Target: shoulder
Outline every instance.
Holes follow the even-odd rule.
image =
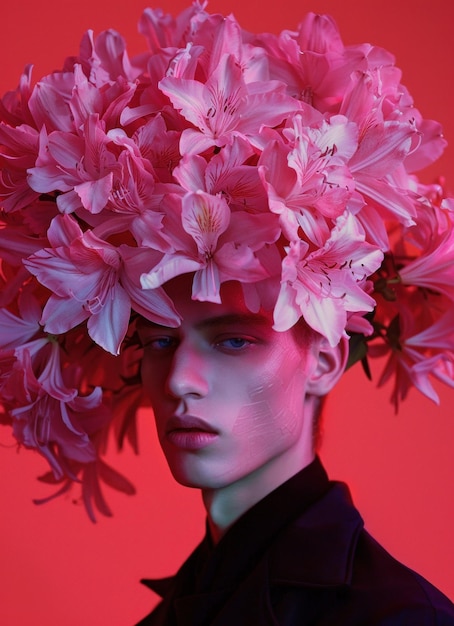
[[[380,626],[454,626],[454,604],[421,576],[393,558],[363,527],[361,516],[353,505],[347,487],[334,483],[323,498],[281,532],[270,552],[270,597],[277,624],[299,623],[302,615],[313,614],[315,623],[353,626],[357,625]]]
[[[393,624],[414,624],[418,626],[454,625],[454,605],[448,598],[423,577],[391,556],[369,533],[363,531],[359,537],[355,552],[351,583],[351,595],[360,597],[371,606],[375,606],[376,615],[381,615],[381,621],[376,622],[384,625]]]

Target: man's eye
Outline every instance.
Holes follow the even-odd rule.
[[[252,344],[252,341],[243,337],[230,337],[228,338],[222,339],[217,342],[217,345],[222,348],[232,351],[239,351],[243,349]]]
[[[172,337],[166,336],[161,337],[155,337],[149,338],[144,341],[144,347],[153,350],[158,351],[162,351],[166,350],[171,349],[176,345],[176,339]]]

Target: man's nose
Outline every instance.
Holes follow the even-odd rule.
[[[171,368],[166,383],[168,393],[177,398],[181,398],[189,395],[197,397],[204,397],[208,392],[208,382],[206,374],[206,364],[204,361],[203,354],[195,347],[183,342],[177,348],[174,353]]]

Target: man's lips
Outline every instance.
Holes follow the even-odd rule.
[[[177,431],[202,432],[213,434],[218,434],[218,432],[211,424],[200,418],[189,415],[185,416],[172,416],[167,422],[165,431],[166,435],[172,432]]]
[[[215,442],[218,438],[219,432],[204,420],[193,416],[172,416],[166,424],[165,437],[167,441],[177,448],[184,451],[193,452],[203,449]]]

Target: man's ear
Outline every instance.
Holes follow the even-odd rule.
[[[309,377],[307,389],[308,393],[320,396],[324,396],[331,391],[338,381],[343,373],[348,359],[349,343],[348,338],[344,336],[336,346],[332,347],[324,337],[321,338],[318,347],[317,364],[311,376]]]

